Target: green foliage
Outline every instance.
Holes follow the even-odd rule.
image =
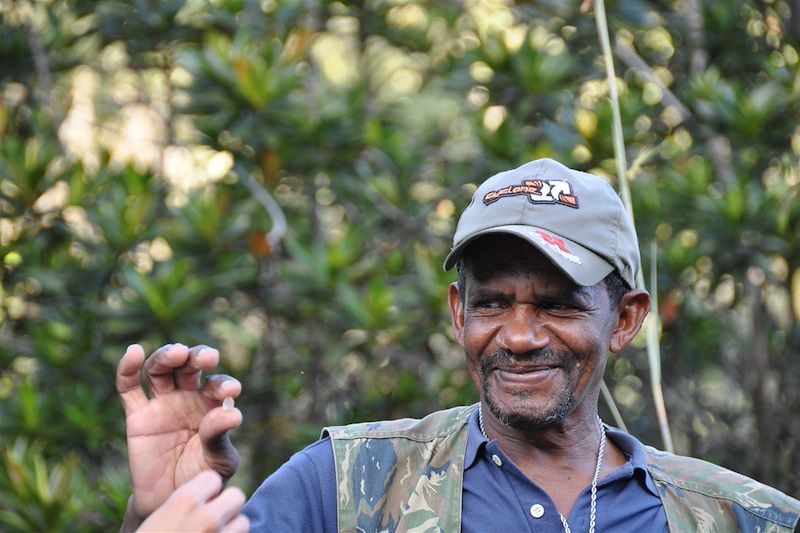
[[[0,2],[0,358],[0,448],[6,449],[0,480],[0,521],[7,530],[114,529],[127,502],[122,413],[114,392],[114,365],[128,344],[140,341],[148,351],[168,342],[205,343],[221,348],[224,369],[244,381],[245,427],[234,436],[248,466],[233,481],[250,490],[326,424],[416,415],[476,398],[451,332],[445,296],[453,275],[440,270],[459,214],[478,182],[496,171],[545,155],[615,179],[608,94],[593,17],[580,11],[579,3],[399,2],[225,1]],[[630,1],[609,5],[625,139],[634,169],[631,185],[645,265],[658,260],[663,370],[667,406],[678,451],[716,460],[797,495],[798,428],[791,423],[800,403],[796,352],[800,342],[800,129],[800,45],[793,2],[705,2],[693,13],[693,3]],[[610,363],[606,379],[630,428],[647,443],[660,444],[646,381],[647,357],[639,345]],[[267,237],[279,224],[253,193],[247,179],[277,200],[287,220],[285,237],[278,244]],[[658,258],[649,257],[650,241],[657,243]]]
[[[74,524],[83,504],[77,491],[81,483],[76,457],[72,455],[49,469],[38,445],[30,447],[22,439],[18,441],[4,453],[5,470],[2,482],[4,489],[4,496],[12,496],[4,501],[7,507],[0,515],[0,519],[6,526],[16,529],[49,530]]]

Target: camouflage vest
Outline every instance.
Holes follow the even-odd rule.
[[[331,436],[336,464],[338,528],[340,532],[460,532],[463,468],[468,432],[467,420],[476,405],[434,412],[420,420],[408,419],[325,428],[322,434]],[[705,461],[670,454],[646,447],[648,467],[662,499],[670,531],[677,532],[792,532],[800,516],[800,502],[765,485]]]

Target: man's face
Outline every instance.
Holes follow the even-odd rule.
[[[501,422],[520,429],[532,429],[549,426],[563,419],[581,405],[596,404],[616,315],[602,282],[593,287],[582,287],[575,284],[533,247],[514,237],[499,235],[484,237],[472,245],[466,264],[464,296],[451,289],[451,308],[456,338],[464,348],[471,376],[489,410]]]

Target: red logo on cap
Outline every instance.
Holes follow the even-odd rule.
[[[581,264],[580,258],[571,252],[562,239],[538,230],[533,231],[534,237],[537,237],[540,242],[545,245],[554,252],[568,260],[577,264]]]
[[[549,244],[557,246],[562,251],[567,253],[571,253],[562,239],[553,236],[540,231],[535,232],[545,241]]]

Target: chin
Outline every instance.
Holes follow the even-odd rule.
[[[516,429],[526,431],[547,428],[559,423],[571,412],[574,398],[571,392],[566,391],[557,397],[551,398],[544,404],[532,397],[524,395],[517,395],[508,401],[499,400],[488,390],[484,397],[486,405],[493,416],[503,424]]]

